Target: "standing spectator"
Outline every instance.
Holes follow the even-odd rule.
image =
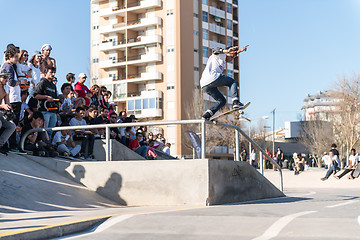
[[[0,111],[0,128],[4,128],[4,130],[0,135],[0,153],[4,155],[7,155],[7,150],[5,146],[5,144],[11,135],[15,132],[16,126],[12,121],[8,121],[8,120],[4,118],[4,115],[2,111]],[[8,79],[8,78],[10,74],[4,69],[0,69],[0,107],[3,111],[7,111],[11,110],[11,106],[10,106],[8,94],[6,92],[4,86],[6,86]],[[5,103],[1,105],[2,101],[3,102]]]
[[[31,78],[31,70],[27,63],[28,59],[29,56],[27,51],[25,50],[21,50],[19,54],[19,61],[18,61],[16,69],[17,75],[21,85],[29,85],[28,83],[28,79],[26,78]]]
[[[5,62],[2,67],[2,68],[6,70],[6,72],[10,73],[7,84],[7,88],[9,91],[9,98],[10,104],[12,109],[15,114],[15,117],[14,122],[17,126],[19,122],[21,107],[21,96],[20,81],[18,81],[17,75],[15,70],[14,68],[18,62],[18,54],[16,49],[14,48],[9,48],[5,53]],[[19,148],[16,139],[16,132],[14,132],[9,139],[9,141],[10,149],[17,152],[19,151]]]
[[[279,166],[281,167],[283,166],[283,162],[284,158],[283,152],[280,148],[279,146],[277,149],[277,151],[276,155]]]
[[[143,139],[142,133],[137,133],[136,135],[136,139],[132,140],[129,145],[129,148],[137,153],[143,157],[148,160],[147,153],[147,147],[146,145],[142,145],[141,147],[140,143]]]
[[[30,60],[29,64],[28,65],[31,71],[31,83],[29,91],[30,97],[32,97],[34,89],[38,83],[39,83],[41,78],[40,69],[40,65],[42,61],[42,59],[43,53],[42,55],[39,51],[35,51],[34,54]]]
[[[340,165],[341,167],[340,159],[339,161],[338,155],[334,155],[334,152],[332,151],[329,152],[329,157],[330,157],[332,161],[331,166],[327,172],[325,177],[321,178],[322,181],[324,181],[328,179],[333,172],[335,176],[337,170],[340,170]]]
[[[79,129],[81,130],[76,131],[75,135],[78,139],[82,139],[80,155],[81,160],[82,159],[94,159],[93,153],[94,141],[95,139],[93,134],[91,131],[83,129]],[[77,107],[75,113],[75,117],[70,120],[70,126],[80,126],[87,125],[85,120],[83,119],[85,115],[85,109],[81,107]],[[87,157],[85,157],[86,146],[88,146],[88,152]]]
[[[34,132],[27,136],[26,140],[25,138],[25,142],[24,149],[27,150],[32,151],[34,155],[45,157],[56,157],[59,155],[58,154],[52,146],[46,143],[49,139],[48,133],[45,131],[41,131],[39,132]],[[39,128],[43,128],[44,126],[44,118],[42,113],[40,112],[35,112],[33,116],[32,121],[24,126],[22,129],[22,136],[28,131],[32,129]]]
[[[94,105],[95,107],[99,107],[99,95],[100,87],[97,85],[95,84],[91,86],[90,90],[92,93],[93,94],[91,98],[91,105]]]
[[[54,73],[56,73],[56,63],[55,59],[50,57],[50,54],[52,49],[51,45],[47,44],[44,44],[41,49],[41,51],[43,55],[43,61],[42,61],[40,66],[40,70],[43,75],[41,76],[45,77],[46,73],[46,69],[52,68],[54,69]]]
[[[89,106],[91,102],[90,98],[91,98],[93,94],[91,92],[84,84],[87,78],[86,74],[82,73],[80,73],[79,76],[79,81],[76,83],[74,88],[76,93],[77,93],[79,97],[81,97],[85,99],[85,103],[88,107]]]
[[[100,97],[100,107],[105,108],[110,108],[109,99],[110,98],[109,91],[104,91],[102,96],[101,94]]]
[[[75,74],[73,73],[68,73],[66,76],[67,83],[69,83],[71,85],[75,83],[76,77],[75,79]]]
[[[81,150],[81,146],[80,145],[76,145],[74,141],[73,142],[72,134],[70,130],[62,130],[55,133],[53,140],[53,142],[52,140],[53,145],[57,146],[57,150],[59,154],[66,156],[77,156]],[[67,123],[63,123],[62,122],[61,127],[69,126],[69,124]]]
[[[45,78],[42,78],[38,85],[36,87],[34,91],[34,98],[39,100],[39,107],[38,111],[41,111],[44,117],[45,123],[45,128],[52,128],[56,126],[58,109],[59,107],[55,100],[58,96],[56,87],[53,83],[53,79],[55,72],[55,68],[48,68],[45,72]],[[49,132],[50,136],[52,132]]]
[[[169,155],[171,155],[170,152],[171,144],[170,143],[166,143],[164,149],[163,147],[163,152],[164,152]]]
[[[349,164],[345,170],[339,175],[334,177],[338,179],[338,180],[350,172],[350,176],[349,177],[350,179],[354,179],[355,178],[353,174],[358,165],[360,160],[359,157],[358,152],[357,154],[355,148],[351,149],[351,153],[349,157]]]
[[[271,169],[272,167],[272,165],[270,159],[269,160],[266,156],[265,158],[265,169]],[[265,151],[268,156],[272,158],[272,154],[267,147],[266,149],[265,147]]]
[[[250,155],[250,165],[254,167],[255,168],[257,168],[257,164],[256,157],[255,149],[252,149],[252,151]]]
[[[246,149],[244,148],[241,153],[240,155],[241,161],[247,161],[248,154],[247,153]]]

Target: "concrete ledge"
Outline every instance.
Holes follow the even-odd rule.
[[[37,239],[47,239],[59,237],[76,233],[84,231],[106,220],[112,216],[103,216],[94,218],[86,219],[58,224],[45,226],[43,227],[39,227],[18,231],[4,233],[0,235],[0,239],[5,240],[15,240],[24,239],[28,240]]]

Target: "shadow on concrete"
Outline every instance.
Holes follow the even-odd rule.
[[[73,169],[73,173],[75,177],[74,178],[72,177],[75,182],[82,184],[81,181],[81,179],[85,178],[85,168],[81,165],[75,165]]]
[[[36,217],[25,218],[11,219],[0,219],[0,223],[3,222],[10,222],[21,221],[38,220],[49,219],[56,218],[60,218],[69,217],[72,215],[57,215],[55,216]]]
[[[291,203],[303,201],[312,200],[313,198],[294,197],[280,197],[278,198],[262,199],[251,201],[238,203],[228,204],[224,204],[227,205],[249,205],[264,204],[268,204],[287,203]]]
[[[126,201],[121,198],[119,194],[120,190],[122,186],[122,178],[120,174],[113,172],[110,177],[105,184],[105,185],[106,186],[97,188],[96,192],[105,197],[119,204],[123,205],[127,205]]]
[[[101,196],[94,192],[87,189],[83,186],[38,163],[21,156],[14,154],[10,154],[7,156],[1,157],[0,166],[0,211],[4,213],[23,213],[27,210],[38,211],[77,211],[85,208],[90,209],[102,208],[116,205],[115,203]],[[82,166],[78,166],[76,171],[75,178],[78,182],[84,177],[85,171]],[[47,158],[48,164],[58,164],[57,167],[59,167],[59,163],[52,159]],[[61,168],[66,169],[70,164],[65,161],[61,163]]]

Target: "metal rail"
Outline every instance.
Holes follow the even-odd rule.
[[[47,131],[74,130],[85,129],[98,129],[105,128],[106,136],[106,161],[111,161],[110,134],[110,128],[121,127],[151,126],[162,125],[176,125],[197,124],[201,124],[201,155],[202,159],[206,159],[206,124],[208,124],[225,127],[226,128],[231,128],[235,130],[235,143],[236,153],[235,160],[238,161],[240,160],[240,154],[239,133],[252,143],[254,147],[258,150],[274,164],[279,169],[280,177],[280,183],[281,191],[283,191],[283,182],[282,171],[280,167],[271,157],[267,155],[265,151],[255,142],[240,129],[240,127],[219,122],[215,123],[210,121],[202,120],[176,120],[172,121],[155,121],[149,122],[127,123],[102,124],[94,125],[71,126],[48,128],[40,128],[32,129],[26,132],[22,137],[20,141],[20,146],[23,151],[24,147],[25,140],[29,134],[34,132]],[[260,156],[262,158],[261,153]],[[259,160],[262,161],[262,159]]]

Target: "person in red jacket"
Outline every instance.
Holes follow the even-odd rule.
[[[89,106],[91,102],[90,98],[91,98],[93,94],[92,93],[84,84],[86,80],[87,77],[85,73],[80,73],[79,76],[79,80],[75,85],[75,91],[78,95],[78,97],[81,97],[85,99],[85,103],[88,107]]]

